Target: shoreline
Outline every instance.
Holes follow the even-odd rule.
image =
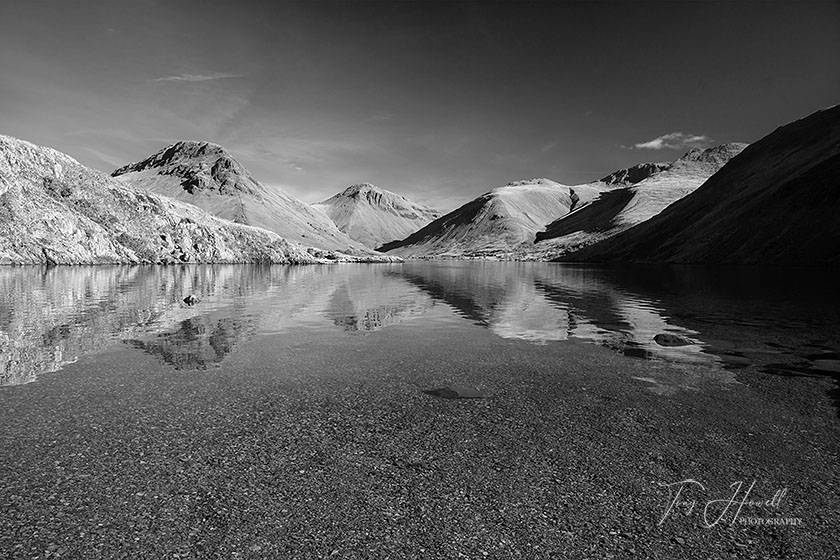
[[[62,556],[180,558],[344,557],[385,556],[396,558],[471,557],[573,558],[635,555],[650,558],[765,557],[817,557],[830,552],[838,526],[831,488],[837,488],[836,460],[840,431],[825,390],[829,381],[808,378],[773,380],[737,372],[738,384],[723,384],[714,376],[686,377],[686,368],[624,357],[597,346],[566,342],[537,347],[521,341],[501,339],[478,327],[465,333],[431,330],[419,339],[407,325],[397,325],[368,336],[335,334],[313,337],[306,332],[258,337],[237,347],[226,362],[203,371],[174,370],[151,355],[117,344],[30,384],[0,390],[0,423],[5,434],[3,503],[8,517],[0,536],[3,549],[24,555],[63,550]],[[800,526],[719,525],[706,529],[695,514],[675,514],[658,525],[669,499],[658,485],[696,477],[709,489],[708,499],[727,497],[729,483],[757,480],[753,498],[768,498],[783,487],[789,491],[780,515],[802,518]],[[478,386],[489,398],[465,401],[440,399],[423,394],[422,389],[451,383]],[[653,377],[676,384],[673,393],[656,394],[643,379]]]

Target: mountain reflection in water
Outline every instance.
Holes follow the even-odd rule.
[[[836,375],[840,365],[840,297],[834,288],[837,274],[821,271],[680,267],[601,268],[547,263],[421,261],[390,265],[281,266],[228,265],[55,267],[0,267],[0,385],[23,384],[120,340],[155,356],[178,369],[203,369],[222,362],[243,339],[307,328],[313,335],[327,331],[368,332],[408,322],[420,337],[424,328],[486,328],[502,338],[519,339],[541,345],[572,339],[596,343],[631,357],[731,369],[755,365],[770,373]],[[659,333],[677,334],[693,344],[671,348],[659,346],[652,338]],[[448,313],[446,323],[423,320],[439,305]],[[192,293],[202,301],[196,306],[185,306],[183,298]]]

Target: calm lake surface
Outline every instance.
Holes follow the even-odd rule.
[[[0,530],[0,551],[15,551],[10,557],[119,557],[213,558],[308,557],[575,557],[575,552],[679,558],[687,545],[706,554],[767,558],[823,554],[838,528],[838,381],[840,362],[840,276],[833,272],[798,269],[659,267],[614,268],[542,263],[419,261],[396,265],[281,266],[225,265],[0,268],[0,502],[7,520]],[[785,515],[805,519],[807,527],[705,526],[695,510],[662,519],[669,495],[664,483],[702,478],[708,492],[696,500],[726,497],[734,480],[757,481],[754,499],[788,488]],[[452,385],[476,387],[486,399],[441,400],[422,391]],[[665,333],[686,338],[685,346],[661,347],[653,337]],[[182,301],[190,294],[201,300],[193,306]]]
[[[519,339],[537,346],[575,341],[601,345],[630,358],[686,364],[704,364],[722,380],[732,379],[727,371],[753,366],[776,375],[834,375],[840,371],[840,274],[804,269],[775,269],[672,267],[599,268],[541,263],[456,262],[419,262],[396,265],[275,266],[235,265],[164,267],[0,267],[0,386],[28,383],[106,348],[123,353],[126,361],[144,351],[178,370],[208,369],[235,362],[237,346],[257,337],[286,336],[328,341],[337,336],[369,335],[396,325],[405,325],[406,345],[440,329],[467,331],[485,329],[502,339]],[[653,340],[658,333],[678,334],[693,344],[664,348]],[[186,295],[195,295],[201,302],[189,306],[182,301]]]

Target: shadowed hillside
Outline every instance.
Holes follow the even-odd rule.
[[[692,194],[673,204],[656,217],[613,238],[570,255],[568,260],[624,262],[670,262],[724,264],[827,264],[840,262],[840,230],[837,226],[837,217],[840,212],[840,106],[834,106],[782,127],[748,147]]]
[[[641,164],[628,169],[618,171],[602,179],[599,183],[614,185],[614,189],[604,192],[588,206],[554,221],[547,226],[545,231],[537,233],[535,239],[539,247],[555,254],[584,247],[613,236],[656,215],[669,205],[692,192],[745,148],[746,144],[730,143],[706,149],[693,149],[671,164]]]

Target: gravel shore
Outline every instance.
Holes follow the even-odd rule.
[[[758,558],[830,558],[837,554],[840,424],[829,397],[830,379],[773,377],[745,370],[736,373],[626,358],[601,347],[571,342],[541,346],[498,338],[485,329],[416,331],[405,324],[367,335],[293,333],[259,337],[239,345],[218,368],[178,372],[155,356],[120,343],[27,385],[0,388],[0,508],[0,556],[7,558]],[[753,486],[748,499],[765,502],[786,488],[780,504],[744,506],[738,518],[799,518],[798,526],[731,524],[737,503],[720,522],[706,528],[702,511],[708,502],[731,497],[737,480]],[[479,400],[440,399],[422,392],[449,384],[477,387],[488,396]],[[694,478],[706,488],[686,488],[682,497],[698,502],[690,513],[684,503],[665,515],[672,493],[661,485]]]

